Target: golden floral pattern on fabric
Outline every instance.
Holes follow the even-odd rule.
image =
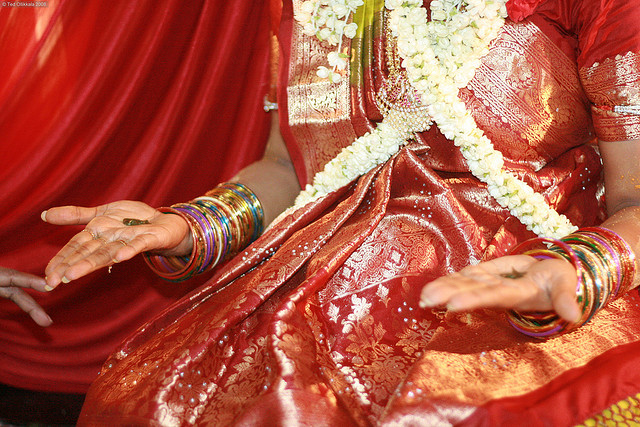
[[[580,75],[583,85],[593,105],[594,121],[598,138],[607,141],[620,141],[636,139],[640,139],[640,116],[619,114],[599,108],[598,106],[612,107],[617,105],[622,106],[631,105],[640,106],[640,52],[629,52],[624,55],[619,55],[614,58],[609,58],[600,63],[596,63],[589,67],[581,68]]]
[[[266,339],[260,336],[252,338],[240,356],[241,360],[233,363],[219,359],[219,363],[228,364],[231,374],[227,376],[217,392],[207,399],[209,408],[205,424],[210,425],[224,425],[230,422],[235,414],[261,394],[269,385],[269,377],[270,369],[264,348]],[[224,369],[222,365],[218,369]],[[210,408],[218,408],[213,410]]]
[[[486,310],[463,314],[448,314],[444,328],[435,335],[421,360],[416,363],[421,369],[414,369],[403,388],[401,400],[415,402],[427,395],[432,399],[447,401],[451,400],[464,404],[479,406],[491,400],[527,393],[538,388],[571,369],[583,366],[595,357],[617,346],[640,340],[640,331],[635,326],[640,323],[640,312],[634,309],[640,302],[640,297],[634,292],[614,302],[600,312],[590,323],[571,333],[541,342],[532,342],[509,331],[509,326],[492,311]],[[493,337],[502,337],[504,343],[494,343],[492,348],[483,348],[481,337],[488,333]],[[446,378],[446,381],[432,381],[433,378]],[[572,351],[580,347],[580,352]]]
[[[155,407],[154,418],[164,425],[173,425],[183,423],[192,424],[202,416],[212,396],[216,396],[219,388],[214,379],[225,372],[225,365],[215,365],[218,361],[227,359],[233,355],[233,348],[229,346],[227,336],[209,348],[205,363],[201,358],[203,352],[192,352],[193,347],[177,348],[168,344],[173,340],[184,342],[191,340],[204,345],[210,341],[212,333],[196,323],[192,323],[187,327],[177,328],[175,324],[165,331],[167,341],[149,341],[146,345],[147,357],[141,358],[131,355],[118,363],[108,362],[103,369],[101,376],[114,369],[117,374],[119,386],[108,389],[104,395],[105,400],[119,400],[123,395],[136,396],[121,402],[122,408],[128,412],[147,411],[147,407]],[[161,386],[153,393],[153,389],[142,387],[148,381],[158,382]],[[139,408],[140,402],[145,402],[143,406]],[[141,389],[145,394],[141,395]]]
[[[542,167],[547,160],[557,157],[566,147],[566,141],[572,141],[575,147],[593,139],[588,102],[581,88],[576,65],[536,26],[529,22],[518,23],[508,22],[492,45],[492,49],[484,58],[481,66],[467,88],[461,90],[460,95],[472,112],[478,124],[489,136],[498,150],[508,154],[507,160],[530,161],[537,162],[537,168]]]
[[[386,294],[385,302],[378,297],[379,291],[372,287],[334,299],[322,308],[328,313],[323,316],[331,321],[329,336],[331,362],[342,375],[340,381],[331,380],[339,395],[347,401],[354,402],[349,405],[354,412],[367,408],[366,415],[369,423],[375,423],[383,412],[389,400],[405,375],[407,370],[419,356],[434,334],[440,319],[429,311],[420,310],[414,304],[418,288],[406,278],[394,280],[393,284],[380,283],[378,289],[391,287],[396,290],[393,295]],[[383,310],[389,315],[381,321],[375,314]]]
[[[442,240],[434,237],[431,231],[433,213],[435,209],[446,209],[441,200],[430,197],[429,185],[422,183],[423,195],[413,197],[411,208],[418,212],[418,217],[410,221],[400,221],[392,216],[384,218],[379,226],[350,257],[329,281],[329,285],[320,291],[320,300],[325,302],[348,295],[357,290],[353,288],[354,282],[358,284],[357,291],[375,286],[377,296],[386,306],[389,299],[389,290],[382,283],[395,275],[397,271],[403,271],[403,275],[408,276],[425,274],[429,267],[447,265],[447,250]],[[482,236],[477,226],[466,227],[461,221],[451,228],[443,224],[437,233],[450,233],[454,235],[462,234],[471,245],[482,244]],[[472,254],[464,253],[465,260],[459,262],[477,261]]]
[[[292,30],[293,48],[289,69],[290,80],[287,86],[288,109],[289,115],[288,119],[291,130],[303,155],[306,178],[310,179],[344,147],[350,145],[356,137],[351,122],[351,112],[349,78],[344,78],[338,84],[319,78],[316,74],[317,67],[324,64],[331,48],[322,44],[316,37],[302,35],[301,25],[294,25]],[[348,51],[350,40],[343,40],[344,50]],[[294,1],[294,10],[300,7],[301,1]]]
[[[605,410],[601,413],[585,421],[576,427],[593,427],[602,426],[619,427],[640,426],[640,392],[634,396],[631,396],[618,402]]]

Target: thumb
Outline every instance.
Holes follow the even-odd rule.
[[[575,268],[565,260],[554,260],[556,263],[555,276],[551,282],[551,288],[549,294],[554,311],[562,318],[570,322],[575,323],[579,321],[581,317],[580,308],[576,296],[577,276]]]
[[[41,219],[45,222],[57,225],[75,225],[86,224],[98,215],[99,208],[93,207],[65,206],[60,207],[56,207],[46,210],[41,213]]]

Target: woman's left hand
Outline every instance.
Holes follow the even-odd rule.
[[[574,268],[569,262],[559,259],[538,260],[526,255],[503,256],[474,266],[468,266],[456,273],[442,277],[426,285],[422,290],[420,303],[422,307],[446,306],[451,311],[463,311],[481,308],[501,308],[522,311],[546,311],[553,310],[561,317],[570,322],[578,321],[581,314],[576,299],[577,274]]]

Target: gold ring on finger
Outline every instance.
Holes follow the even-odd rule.
[[[120,243],[124,246],[122,247],[124,247],[128,246],[127,242],[121,239],[120,239],[115,242]]]
[[[96,239],[98,238],[97,234],[96,234],[88,229],[86,228],[81,231],[86,232],[90,234],[92,238],[92,239]]]

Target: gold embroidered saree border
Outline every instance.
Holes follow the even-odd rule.
[[[317,37],[303,35],[301,26],[295,22],[292,29],[291,44],[292,48],[289,66],[289,80],[287,84],[288,112],[288,122],[291,132],[300,145],[300,149],[304,154],[304,169],[307,179],[311,179],[316,172],[321,171],[325,164],[335,157],[342,147],[347,146],[357,137],[351,123],[352,110],[350,95],[350,78],[343,78],[341,82],[336,84],[324,79],[317,79],[316,72],[319,65],[327,65],[326,60],[328,53],[334,48],[323,44]],[[344,38],[342,49],[343,54],[351,51],[351,39]],[[301,7],[302,0],[293,0],[294,11]]]
[[[464,315],[447,315],[448,319],[444,330],[435,335],[417,369],[412,372],[412,388],[421,388],[432,399],[479,407],[492,400],[522,395],[533,391],[547,384],[569,370],[582,367],[595,358],[618,346],[640,341],[640,331],[637,327],[640,322],[640,312],[637,308],[639,297],[634,294],[612,303],[587,325],[572,333],[541,342],[532,342],[509,333],[509,325],[500,326],[503,320],[495,320],[495,313],[481,311]],[[447,380],[433,382],[433,377]]]
[[[640,392],[637,395],[631,396],[616,403],[600,413],[586,420],[581,424],[575,427],[585,427],[606,426],[617,427],[640,426]]]

